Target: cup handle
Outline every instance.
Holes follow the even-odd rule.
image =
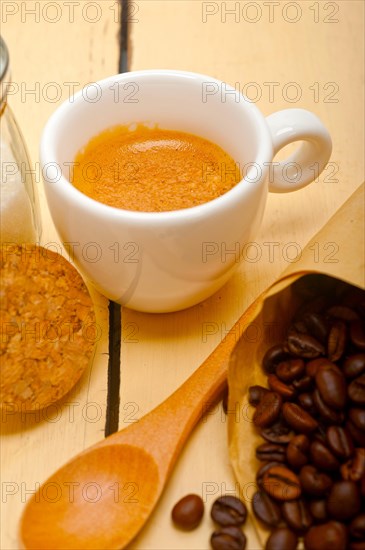
[[[279,162],[273,161],[269,179],[269,191],[279,193],[297,190],[309,184],[323,171],[330,157],[332,150],[332,142],[329,132],[316,115],[309,111],[301,109],[287,109],[269,115],[266,119],[272,138],[274,155],[283,147],[295,141],[303,141],[296,151],[284,160]]]

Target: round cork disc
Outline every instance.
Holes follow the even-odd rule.
[[[74,386],[88,366],[92,357],[98,333],[92,301],[86,286],[76,269],[61,255],[36,245],[22,245],[4,244],[0,252],[0,370],[0,408],[11,406],[20,412],[32,411],[43,408],[60,399]]]

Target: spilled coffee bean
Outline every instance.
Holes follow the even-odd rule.
[[[204,512],[204,504],[202,499],[199,495],[193,494],[189,494],[178,501],[173,508],[171,514],[174,524],[180,528],[186,530],[191,530],[196,528],[201,522]]]
[[[246,537],[242,531],[236,526],[231,525],[229,526],[223,527],[218,530],[214,531],[211,537],[211,546],[213,550],[244,550],[246,546]]]
[[[245,523],[247,516],[247,508],[241,500],[233,496],[228,495],[218,498],[213,504],[211,510],[211,518],[217,523],[222,526],[226,526],[231,525],[240,526]]]
[[[247,509],[245,505],[239,498],[229,495],[224,495],[215,500],[211,508],[211,517],[215,523],[219,525],[219,528],[213,532],[210,539],[211,547],[215,550],[244,550],[246,546],[246,537],[241,528],[245,523],[247,516]],[[204,514],[204,504],[202,499],[199,495],[193,494],[189,494],[177,501],[172,510],[171,516],[174,523],[179,528],[187,531],[195,529],[200,524]]]
[[[241,528],[245,523],[247,516],[247,509],[244,503],[237,497],[229,495],[223,495],[215,500],[211,508],[211,517],[214,522],[219,525],[219,529],[213,532],[210,539],[212,550],[244,550],[246,546],[246,537]]]

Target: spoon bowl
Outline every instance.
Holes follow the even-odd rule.
[[[84,451],[62,467],[41,486],[28,502],[21,518],[19,535],[23,548],[40,550],[115,549],[124,548],[137,534],[146,522],[158,501],[176,460],[186,440],[197,422],[221,394],[225,386],[230,355],[237,341],[237,335],[260,306],[259,298],[246,311],[213,352],[183,385],[161,404],[137,422]]]
[[[141,523],[145,521],[158,498],[159,478],[158,468],[152,456],[141,448],[128,445],[111,445],[89,450],[86,455],[80,455],[48,479],[39,492],[37,502],[27,507],[23,516],[21,537],[25,547],[48,550],[52,548],[74,549],[78,548],[98,550],[102,548],[119,549],[129,541],[128,533],[137,531]]]

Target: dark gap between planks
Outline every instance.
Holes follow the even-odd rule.
[[[109,350],[108,373],[107,398],[105,433],[105,437],[117,431],[119,427],[120,384],[120,371],[121,335],[122,319],[121,306],[113,301],[109,301]],[[120,44],[119,73],[128,72],[128,24],[129,0],[120,0],[121,4],[121,13]]]

